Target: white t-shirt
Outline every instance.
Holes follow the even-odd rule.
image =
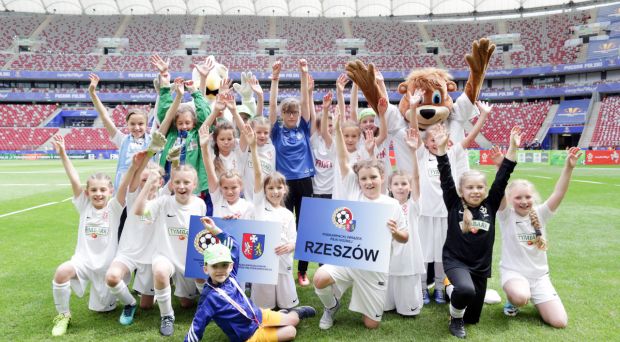
[[[254,203],[256,220],[265,221],[277,222],[281,224],[280,239],[280,245],[290,243],[295,244],[297,235],[295,221],[295,217],[293,213],[285,207],[281,206],[275,209],[265,198],[265,193],[263,191],[254,194]],[[279,274],[289,274],[292,272],[293,262],[293,251],[291,253],[279,256]]]
[[[117,254],[125,256],[139,263],[146,264],[150,264],[155,250],[155,230],[158,224],[144,216],[140,216],[133,214],[134,204],[141,190],[127,193],[127,216],[124,227],[123,233],[120,240]]]
[[[401,207],[401,206],[397,200],[388,196],[381,194],[376,200],[368,199],[363,193],[360,187],[356,174],[351,171],[343,178],[344,192],[347,195],[342,199],[353,201],[370,202],[374,203],[389,204],[393,209],[393,213],[390,217],[397,222],[398,230],[408,230],[407,220]],[[388,235],[389,233],[389,229],[386,221],[386,225],[382,227],[377,227],[377,229],[384,229]],[[403,245],[402,243],[397,242],[395,243]],[[396,241],[392,240],[392,244]]]
[[[464,128],[464,123],[472,118],[474,113],[474,106],[464,91],[456,100],[453,105],[452,112],[451,110],[447,124],[450,134],[450,138],[455,144],[461,142],[465,139]]]
[[[239,198],[234,204],[229,204],[225,199],[221,193],[220,188],[214,192],[210,192],[211,197],[213,205],[213,216],[222,218],[225,217],[232,216],[238,219],[245,219],[250,220],[254,219],[254,207],[252,203],[247,200],[243,198]]]
[[[417,151],[417,155],[419,167],[420,183],[420,213],[422,216],[435,217],[447,217],[447,210],[443,201],[441,185],[436,156],[431,153],[427,148],[421,146]],[[465,171],[469,170],[467,152],[463,149],[461,144],[457,143],[448,150],[447,154],[451,164],[452,176],[457,187],[459,183],[460,177]]]
[[[385,175],[385,179],[388,179],[392,173],[392,169],[389,158],[389,151],[390,141],[386,138],[382,144],[376,145],[374,155],[375,153],[375,158],[379,161],[383,163],[384,167]],[[365,148],[365,139],[363,134],[358,144],[357,150],[362,150],[367,152]]]
[[[334,166],[334,184],[332,196],[333,199],[344,199],[347,197],[347,193],[344,187],[340,170],[337,160]],[[353,167],[354,164],[360,161],[370,159],[370,157],[365,149],[357,149],[356,151],[348,153],[348,163],[349,167]]]
[[[404,120],[397,106],[389,104],[386,112],[386,116],[388,135],[386,141],[391,141],[393,144],[396,162],[396,168],[408,174],[412,174],[413,155],[411,150],[406,141],[408,125],[408,123]]]
[[[192,196],[188,204],[184,205],[177,202],[175,196],[167,196],[163,195],[154,200],[147,203],[144,216],[149,219],[159,223],[155,228],[156,239],[156,250],[153,259],[158,255],[162,255],[172,262],[175,268],[184,272],[185,268],[185,262],[187,249],[190,219],[191,215],[203,216],[206,212],[206,206],[203,200],[196,196]]]
[[[219,156],[221,161],[222,161],[225,172],[228,171],[235,171],[241,175],[242,173],[241,161],[242,159],[241,152],[240,152],[238,139],[235,139],[235,144],[228,156],[225,156],[220,152]],[[215,154],[212,146],[210,143],[209,147],[210,155],[212,158],[212,160],[215,160]]]
[[[250,149],[246,146],[246,151],[240,151],[240,162],[242,166],[242,172],[244,196],[248,201],[251,201],[254,193],[254,171]],[[261,146],[257,146],[258,157],[261,164],[262,179],[265,179],[265,177],[272,174],[275,170],[276,157],[275,148],[272,143],[267,143]]]
[[[549,271],[546,251],[540,250],[534,243],[535,237],[535,230],[531,223],[529,215],[524,217],[520,216],[512,207],[507,207],[497,212],[497,219],[501,228],[502,240],[502,254],[500,262],[500,267],[510,270],[516,271],[529,278],[538,278],[548,273]],[[542,227],[541,230],[544,236],[546,235],[544,226],[554,214],[545,203],[534,208],[537,214]]]
[[[95,272],[105,272],[111,263],[116,253],[118,242],[118,229],[123,208],[115,198],[110,199],[105,207],[101,209],[95,208],[86,194],[82,191],[79,196],[72,199],[72,202],[80,215],[76,248],[71,260],[84,265],[89,269]]]
[[[336,158],[337,160],[334,141],[328,149],[324,140],[320,134],[316,133],[311,136],[310,142],[315,166],[315,174],[313,178],[313,193],[322,195],[333,194],[334,182],[334,171],[336,164]]]
[[[419,207],[419,203],[409,198],[401,207],[407,221],[409,235],[409,239],[405,244],[392,240],[392,252],[390,262],[390,269],[389,274],[392,276],[402,276],[420,274],[425,273],[423,256],[422,255],[421,244],[418,229]]]

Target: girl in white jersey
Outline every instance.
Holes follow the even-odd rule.
[[[313,197],[326,198],[331,199],[334,187],[334,166],[336,158],[336,154],[332,139],[333,129],[333,118],[329,111],[333,96],[331,91],[323,96],[322,115],[320,118],[316,119],[316,123],[318,123],[319,129],[315,129],[310,139],[311,148],[313,156],[315,169],[315,174],[312,180],[313,184]]]
[[[531,300],[546,323],[556,328],[565,328],[569,319],[561,301],[550,280],[547,258],[547,249],[545,225],[554,214],[567,192],[572,172],[582,152],[576,147],[571,147],[568,152],[565,165],[553,192],[544,203],[538,205],[539,197],[533,184],[525,180],[514,180],[506,187],[506,198],[508,206],[498,212],[497,216],[502,232],[502,254],[500,264],[500,270],[501,282],[508,299],[503,312],[509,316],[515,316],[518,312],[518,308],[524,306]]]
[[[420,191],[417,158],[413,158],[413,174],[410,176],[399,170],[393,172],[388,179],[390,195],[399,201],[408,223],[409,240],[403,244],[393,240],[392,245],[387,295],[384,310],[388,311],[396,309],[397,313],[404,316],[414,316],[419,314],[423,304],[420,278],[425,272],[418,227]],[[408,131],[407,141],[414,156],[418,147],[419,132],[411,127]]]
[[[132,288],[141,294],[140,307],[145,310],[153,307],[154,292],[151,262],[155,248],[155,238],[154,231],[156,226],[155,222],[133,213],[134,204],[140,192],[140,187],[144,187],[150,173],[157,173],[162,177],[164,173],[163,169],[154,162],[145,159],[137,168],[131,181],[127,195],[127,214],[126,229],[120,240],[116,256],[106,274],[106,283],[111,292],[118,298],[121,303],[125,306],[119,320],[121,324],[128,325],[132,323],[136,308],[136,301],[130,292],[127,284],[131,277],[131,273],[135,271],[135,278]],[[164,178],[160,178],[159,182],[154,183],[148,195],[148,200],[156,199]]]
[[[313,280],[316,292],[324,307],[324,312],[319,324],[320,329],[329,329],[333,324],[334,315],[340,307],[340,298],[335,297],[335,293],[342,295],[349,287],[353,286],[353,290],[349,309],[361,313],[364,325],[370,329],[378,328],[383,313],[387,287],[388,273],[375,272],[330,265],[323,265],[316,272]],[[398,201],[382,194],[382,187],[384,172],[383,165],[375,160],[368,160],[357,163],[352,168],[349,166],[347,154],[339,119],[336,117],[336,146],[338,153],[338,162],[346,200],[350,200],[388,204],[392,206],[394,211],[393,218],[386,222],[392,238],[401,243],[405,243],[409,237],[406,220]],[[377,227],[379,235],[384,227]]]
[[[228,170],[220,174],[218,174],[208,147],[211,140],[211,136],[208,126],[204,125],[199,130],[200,141],[202,152],[204,156],[203,161],[208,178],[209,186],[209,192],[214,205],[213,216],[228,219],[253,219],[253,204],[240,196],[243,189],[243,181],[236,169]],[[243,130],[245,135],[252,131],[249,125],[245,125]]]
[[[71,288],[78,297],[82,297],[90,281],[91,284],[89,303],[89,310],[101,312],[114,310],[116,305],[116,298],[110,293],[105,285],[105,273],[115,255],[118,238],[118,227],[121,214],[125,205],[125,198],[127,185],[135,170],[133,163],[127,172],[115,197],[112,197],[113,187],[110,177],[102,173],[95,173],[87,179],[85,189],[81,186],[78,172],[74,167],[67,155],[65,149],[64,140],[61,135],[55,135],[52,142],[59,155],[70,182],[73,193],[73,203],[80,215],[77,245],[71,260],[63,263],[56,270],[52,284],[54,302],[58,313],[54,321],[52,336],[60,336],[65,334],[71,319],[70,306]],[[146,152],[135,154],[134,160],[139,160],[145,158]]]
[[[249,132],[245,135],[252,151],[252,162],[260,167],[254,169],[253,197],[256,219],[281,223],[280,244],[274,249],[279,258],[279,265],[278,280],[276,285],[272,285],[253,283],[252,288],[251,298],[259,307],[272,309],[276,307],[283,309],[291,309],[299,304],[292,271],[293,263],[293,254],[297,234],[294,214],[283,205],[288,191],[286,180],[282,174],[275,172],[265,177],[263,181],[257,150],[257,139],[252,137],[251,128],[248,127]]]
[[[186,251],[190,219],[192,215],[203,216],[206,212],[206,206],[203,200],[193,194],[198,182],[197,171],[192,167],[185,164],[171,170],[171,182],[174,196],[161,196],[151,201],[146,201],[153,186],[160,181],[160,176],[152,172],[135,202],[134,214],[156,222],[155,233],[157,238],[156,247],[152,262],[155,298],[159,306],[161,318],[160,333],[165,336],[172,336],[174,329],[174,313],[172,306],[170,281],[172,277],[175,285],[175,296],[179,297],[182,308],[188,308],[192,306],[195,298],[199,293],[194,279],[184,278]]]

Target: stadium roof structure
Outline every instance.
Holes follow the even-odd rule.
[[[248,15],[314,17],[375,17],[384,16],[435,17],[488,15],[495,14],[555,10],[564,10],[579,6],[593,6],[612,3],[618,1],[592,0],[413,0],[210,0],[0,0],[0,11],[30,12],[56,14],[119,15],[148,15],[153,14],[188,15]]]

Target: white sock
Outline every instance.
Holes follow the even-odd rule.
[[[202,294],[205,284],[204,282],[202,283],[197,282],[195,281],[196,286],[200,295]]]
[[[426,271],[428,268],[428,263],[424,263],[424,273],[422,273],[420,278],[421,280],[421,287],[423,291],[427,289],[428,288],[427,283],[427,275]]]
[[[316,288],[315,287],[315,292],[323,304],[325,308],[332,308],[336,306],[337,302],[336,298],[334,295],[332,284],[322,289]]]
[[[455,287],[451,284],[447,286],[446,285],[445,290],[446,294],[448,298],[450,298],[454,288]]]
[[[161,317],[166,316],[174,316],[174,312],[172,308],[171,290],[170,286],[160,290],[155,289],[155,297],[157,300],[159,306],[160,312]]]
[[[452,304],[450,304],[450,309],[449,307],[450,313],[450,315],[455,318],[462,318],[464,315],[466,308],[462,309],[457,309],[452,306]]]
[[[136,300],[131,294],[127,286],[123,280],[122,280],[114,287],[112,287],[108,286],[108,287],[113,295],[114,294],[120,302],[124,305],[130,305],[135,306],[136,304]]]
[[[53,297],[56,309],[60,314],[65,314],[70,312],[70,308],[69,308],[71,292],[70,283],[69,281],[63,284],[59,284],[54,281],[52,283]]]

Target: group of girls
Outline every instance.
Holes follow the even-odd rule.
[[[200,84],[178,78],[171,82],[167,62],[155,55],[150,61],[159,70],[158,129],[150,135],[146,133],[147,113],[131,109],[126,116],[129,135],[117,130],[95,92],[99,79],[91,74],[90,95],[108,133],[120,152],[115,182],[100,172],[89,177],[83,190],[77,173],[66,154],[62,135],[52,139],[72,185],[75,206],[80,215],[77,247],[72,258],[57,268],[52,285],[57,314],[51,334],[64,335],[71,319],[69,303],[72,288],[79,297],[91,282],[89,309],[96,311],[112,311],[119,300],[123,306],[120,324],[132,324],[138,304],[127,286],[134,273],[134,290],[140,294],[140,308],[149,310],[156,300],[161,315],[160,334],[170,336],[174,331],[171,283],[183,309],[192,306],[204,287],[204,280],[184,277],[190,215],[281,222],[280,245],[274,250],[279,257],[279,273],[277,285],[251,284],[251,299],[262,308],[291,309],[299,304],[293,273],[293,255],[302,196],[382,203],[393,207],[392,217],[378,233],[392,235],[390,273],[373,272],[331,265],[320,265],[313,279],[316,294],[325,308],[318,327],[329,330],[341,305],[341,297],[349,287],[353,288],[349,310],[361,313],[365,327],[378,328],[384,311],[394,310],[402,316],[415,316],[430,300],[425,275],[428,262],[435,265],[435,302],[445,304],[444,278],[450,300],[450,332],[457,337],[465,337],[464,323],[478,323],[490,268],[496,215],[504,232],[500,278],[508,299],[504,312],[513,315],[531,299],[546,322],[555,327],[566,326],[566,313],[549,279],[544,225],[560,204],[579,155],[578,149],[571,149],[556,189],[547,202],[537,206],[534,185],[521,180],[508,183],[520,141],[520,128],[512,129],[507,156],[493,150],[499,168],[493,185],[488,189],[483,172],[469,170],[466,148],[474,140],[492,109],[487,103],[459,103],[460,108],[473,113],[476,106],[481,117],[466,138],[448,146],[449,136],[441,124],[419,132],[415,115],[406,118],[395,105],[389,104],[386,87],[380,74],[375,78],[383,94],[375,112],[371,109],[357,110],[357,86],[352,84],[350,113],[346,111],[343,92],[348,80],[343,74],[336,82],[336,111],[331,111],[333,95],[330,91],[323,98],[322,116],[316,116],[313,100],[314,83],[305,60],[298,60],[302,98],[278,100],[278,84],[282,63],[276,62],[272,69],[268,117],[262,117],[262,100],[255,111],[237,105],[228,79],[223,80],[214,104],[209,104],[205,98],[206,78],[214,64],[208,59],[198,67]],[[297,278],[300,286],[308,286],[307,262],[299,260]],[[413,114],[427,90],[421,89],[407,95]],[[261,100],[264,93],[255,77],[243,83]],[[119,227],[124,207],[127,215],[119,242]],[[193,104],[181,103],[186,90],[191,94]],[[232,123],[224,118],[226,110],[232,115]]]

